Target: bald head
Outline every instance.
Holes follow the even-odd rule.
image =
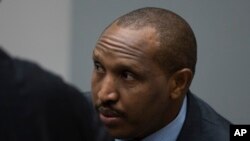
[[[134,30],[139,30],[147,26],[151,27],[155,29],[160,43],[159,48],[154,58],[164,70],[168,73],[173,73],[183,68],[190,68],[195,73],[195,67],[197,58],[196,51],[196,40],[193,31],[185,20],[176,14],[172,12],[165,9],[148,7],[146,8],[138,9],[127,14],[122,16],[115,21],[110,25],[115,24],[123,28],[128,28]]]

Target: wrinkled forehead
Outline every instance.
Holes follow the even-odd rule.
[[[146,27],[148,26],[138,29],[132,29],[128,27],[122,27],[118,26],[114,23],[105,30],[100,37],[97,43],[96,47],[110,46],[113,49],[121,49],[126,50],[132,52],[140,53],[144,53],[146,55],[152,55],[158,50],[160,43],[155,29],[151,27]]]

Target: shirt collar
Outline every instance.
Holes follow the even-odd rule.
[[[181,109],[176,118],[164,127],[152,134],[142,140],[143,141],[176,141],[177,138],[181,130],[184,123],[186,117],[187,107],[187,96],[185,96]],[[127,140],[123,140],[115,139],[115,141],[125,141]]]

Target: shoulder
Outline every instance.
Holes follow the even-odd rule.
[[[229,140],[229,135],[230,131],[229,126],[230,128],[230,122],[219,114],[210,106],[205,102],[196,96],[189,92],[188,95],[187,116],[180,135],[179,141],[183,140],[188,141],[216,141],[221,140],[225,141]]]
[[[13,59],[13,64],[15,72],[14,74],[15,76],[15,82],[18,84],[15,86],[21,86],[23,92],[39,92],[44,94],[44,95],[52,93],[51,94],[50,96],[57,95],[64,96],[68,94],[81,95],[82,95],[82,92],[81,92],[76,88],[70,84],[66,82],[58,75],[46,69],[45,69],[40,65],[34,62],[28,61],[29,60],[15,59],[17,58]]]
[[[191,102],[193,102],[197,103],[197,105],[201,113],[201,116],[202,120],[212,126],[214,125],[214,126],[218,125],[216,126],[228,127],[229,124],[230,126],[230,122],[225,118],[218,113],[208,104],[204,101],[198,97],[192,94],[190,94],[190,98]]]
[[[192,94],[190,94],[190,100],[196,103],[197,103],[197,110],[199,110],[201,114],[201,135],[205,138],[209,139],[210,141],[217,140],[229,140],[229,135],[230,131],[229,126],[230,128],[230,122],[225,118],[219,114],[209,105],[204,101],[196,96]],[[195,108],[194,106],[193,108]]]

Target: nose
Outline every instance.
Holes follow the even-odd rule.
[[[103,103],[113,103],[117,102],[119,98],[116,85],[115,78],[114,78],[110,76],[106,76],[102,82],[101,81],[100,89],[98,93],[98,99]]]

